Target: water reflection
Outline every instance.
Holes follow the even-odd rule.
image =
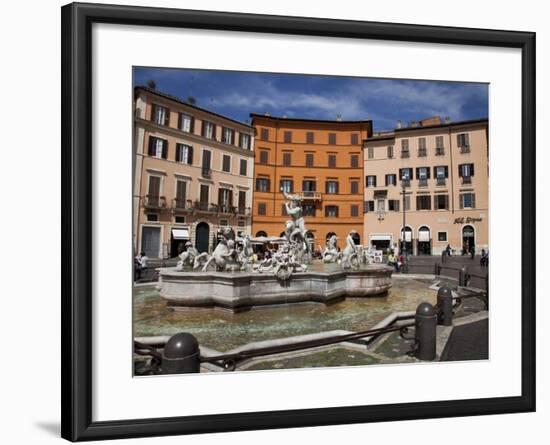
[[[421,301],[436,302],[436,291],[428,288],[432,281],[406,278],[393,279],[393,286],[386,296],[357,299],[350,299],[328,306],[318,303],[304,303],[257,308],[241,313],[233,314],[211,309],[189,311],[169,309],[154,287],[142,287],[134,289],[134,336],[171,335],[183,331],[191,333],[197,337],[200,344],[222,351],[250,342],[339,329],[356,331],[370,328],[392,312],[414,310]]]

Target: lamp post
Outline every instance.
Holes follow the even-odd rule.
[[[403,200],[402,205],[403,209],[403,213],[402,236],[402,254],[404,258],[405,260],[407,256],[406,239],[405,231],[406,223],[406,190],[407,182],[408,178],[404,174],[401,179],[402,190]]]

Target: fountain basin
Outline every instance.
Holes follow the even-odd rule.
[[[385,265],[369,265],[356,270],[343,270],[336,268],[329,270],[310,270],[306,272],[294,273],[288,281],[281,281],[270,273],[263,274],[252,272],[198,272],[178,271],[174,268],[160,268],[158,287],[161,297],[165,299],[170,307],[188,309],[211,307],[237,312],[249,309],[256,306],[313,301],[328,304],[350,297],[365,297],[383,295],[390,289],[393,268]]]

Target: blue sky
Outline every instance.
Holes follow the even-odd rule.
[[[251,112],[263,114],[267,112],[274,116],[286,116],[291,118],[334,119],[340,114],[344,120],[361,120],[372,119],[375,130],[394,128],[398,119],[405,123],[435,115],[448,116],[454,121],[488,117],[488,85],[481,83],[469,83],[328,76],[175,69],[148,68],[140,67],[134,69],[134,86],[146,84],[149,79],[155,80],[157,90],[176,96],[184,100],[190,96],[195,98],[198,106],[243,122],[249,121]]]

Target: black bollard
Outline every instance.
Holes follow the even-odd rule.
[[[417,308],[415,318],[415,337],[417,344],[416,357],[420,360],[430,361],[435,359],[436,353],[436,337],[437,315],[433,305],[427,302],[422,302]]]
[[[197,339],[192,334],[186,333],[178,333],[171,337],[165,345],[162,356],[162,374],[172,374],[195,373],[200,372],[200,351]]]
[[[441,273],[441,266],[437,261],[434,265],[434,275],[439,276]]]
[[[452,326],[452,310],[453,308],[452,293],[450,288],[446,286],[443,286],[439,288],[437,295],[437,305],[439,309],[438,314],[438,324],[441,324],[445,326]]]
[[[468,268],[467,266],[463,266],[459,271],[459,285],[462,286],[466,287],[468,284],[469,275],[468,274]]]

